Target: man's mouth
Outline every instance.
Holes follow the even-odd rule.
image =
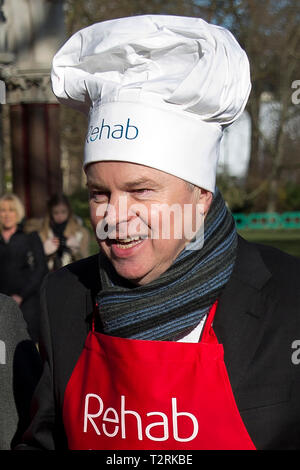
[[[134,237],[130,237],[123,239],[119,239],[109,240],[109,244],[112,245],[116,246],[118,248],[125,250],[137,245],[141,243],[145,240],[146,237],[138,236]]]

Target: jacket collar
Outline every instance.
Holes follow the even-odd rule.
[[[250,286],[254,288],[260,290],[264,286],[271,276],[270,272],[266,266],[256,245],[247,241],[240,236],[238,236],[238,249],[236,262],[232,274],[232,278],[238,279]]]
[[[239,237],[238,246],[238,251],[236,260],[232,275],[226,287],[220,297],[214,323],[214,330],[218,338],[218,341],[223,344],[224,350],[224,358],[227,368],[231,384],[233,389],[237,387],[246,371],[247,367],[262,339],[267,321],[270,314],[266,306],[266,296],[269,290],[264,288],[268,283],[272,276],[265,264],[256,245],[250,243]]]

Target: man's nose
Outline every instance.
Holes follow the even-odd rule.
[[[128,218],[128,199],[126,195],[120,194],[122,195],[111,195],[110,199],[105,212],[104,216],[106,223],[110,226],[116,226],[122,223],[127,222]]]
[[[136,231],[135,225],[134,223],[138,215],[134,209],[135,205],[128,195],[124,195],[117,197],[111,197],[110,202],[107,207],[106,213],[104,218],[104,222],[106,225],[106,230],[109,234],[109,238],[121,238],[119,239],[128,238],[131,234],[131,232],[135,233]]]

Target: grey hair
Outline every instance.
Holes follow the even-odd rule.
[[[193,184],[189,182],[186,182],[187,189],[192,192],[195,188],[196,186]]]

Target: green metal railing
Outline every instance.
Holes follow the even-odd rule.
[[[300,212],[285,212],[281,214],[277,213],[249,213],[251,214],[235,213],[233,215],[238,229],[300,229]]]

